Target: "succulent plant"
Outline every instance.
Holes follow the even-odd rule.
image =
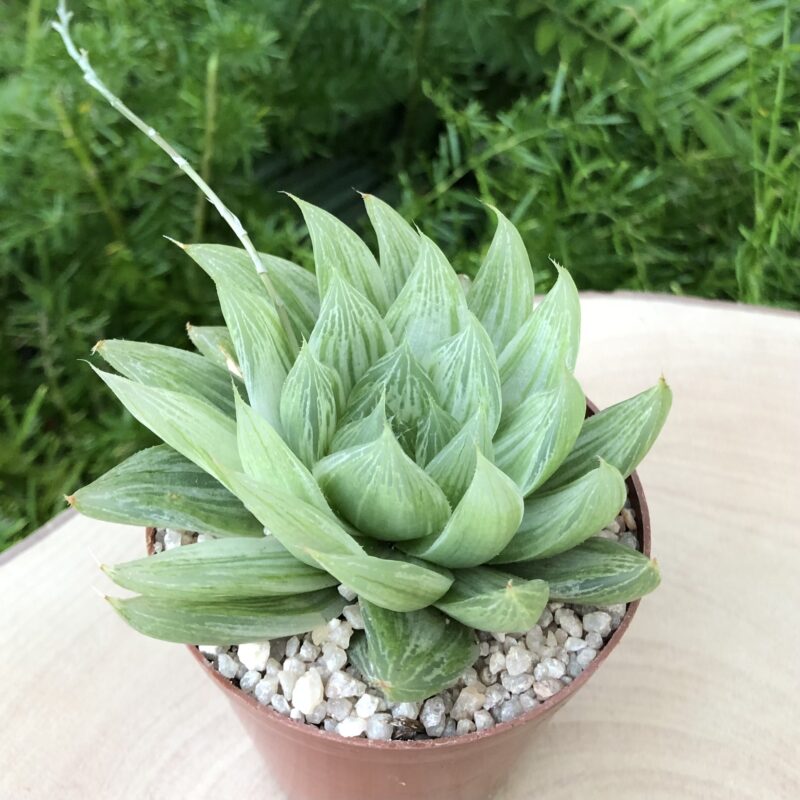
[[[363,197],[377,238],[379,259],[351,229],[327,212],[296,198],[313,244],[315,274],[275,256],[256,254],[234,216],[227,212],[246,249],[206,244],[179,245],[215,282],[226,327],[188,327],[198,353],[153,344],[119,340],[99,342],[94,349],[118,374],[92,367],[135,418],[165,443],[140,452],[69,498],[79,511],[108,521],[200,531],[211,539],[106,569],[116,583],[139,594],[110,602],[126,621],[144,634],[169,641],[228,645],[303,633],[341,613],[346,601],[337,589],[341,583],[358,595],[366,631],[350,645],[351,661],[393,701],[424,699],[451,684],[476,659],[476,631],[523,631],[534,626],[548,599],[603,604],[634,600],[658,585],[658,569],[644,554],[593,536],[621,510],[626,498],[625,480],[650,448],[668,414],[672,394],[662,379],[655,387],[586,419],[585,397],[574,375],[580,327],[578,293],[569,273],[558,265],[555,285],[535,307],[533,273],[522,239],[513,224],[496,209],[497,231],[473,283],[458,276],[436,244],[375,196]],[[85,60],[82,66],[92,86],[104,90]]]

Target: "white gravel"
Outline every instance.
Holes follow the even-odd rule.
[[[378,689],[371,688],[348,660],[347,651],[353,633],[365,627],[354,591],[341,585],[338,592],[350,603],[340,616],[304,635],[230,647],[199,645],[200,651],[220,674],[238,684],[240,689],[281,714],[344,737],[363,737],[376,740],[446,737],[484,731],[527,712],[559,692],[589,666],[624,617],[626,603],[601,608],[549,602],[535,627],[523,633],[478,633],[480,656],[452,687],[420,703],[388,703]],[[628,507],[597,536],[638,548],[636,519]],[[156,551],[190,543],[195,537],[182,531],[157,531]]]

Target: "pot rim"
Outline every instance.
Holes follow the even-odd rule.
[[[629,602],[620,624],[598,653],[597,657],[570,683],[532,709],[510,721],[497,724],[491,728],[462,735],[435,739],[411,740],[372,740],[360,737],[346,738],[307,723],[293,720],[258,702],[253,696],[242,691],[230,681],[211,668],[208,661],[195,645],[186,645],[192,657],[206,669],[210,677],[234,697],[246,704],[252,713],[265,715],[265,720],[290,735],[305,735],[317,740],[321,737],[327,745],[361,748],[367,750],[399,750],[404,751],[440,749],[462,747],[488,737],[500,735],[545,716],[555,707],[570,699],[593,675],[616,647],[629,626],[638,608],[640,600]],[[649,512],[640,479],[635,471],[627,478],[628,498],[633,508],[637,523],[637,534],[643,555],[651,556],[651,530]],[[147,553],[152,555],[155,539],[155,527],[146,528]],[[587,400],[587,412],[592,415],[598,409]]]

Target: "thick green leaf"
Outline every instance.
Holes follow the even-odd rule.
[[[209,403],[191,396],[169,390],[144,386],[126,378],[102,371],[92,367],[134,417],[170,446],[226,485],[225,476],[227,471],[241,469],[236,438],[236,426],[232,419]]]
[[[393,339],[387,327],[374,305],[335,271],[329,280],[327,293],[324,297],[319,318],[309,341],[309,346],[314,355],[323,363],[335,370],[340,376],[345,394],[349,394],[354,385],[371,366],[394,347]]]
[[[328,291],[333,274],[339,274],[368,299],[371,304],[383,314],[388,309],[389,299],[386,286],[380,268],[371,251],[355,232],[329,212],[290,195],[300,208],[311,236],[319,291],[320,296],[324,298]]]
[[[218,366],[241,378],[241,371],[236,360],[235,349],[229,333],[225,326],[194,326],[187,322],[186,331],[193,345],[202,355]]]
[[[476,660],[478,651],[473,632],[432,608],[406,613],[392,612],[360,599],[359,601],[364,619],[368,658],[363,657],[363,644],[356,643],[355,648],[359,666],[371,683],[379,687],[390,702],[399,702],[423,700],[451,686],[462,672]]]
[[[574,548],[551,558],[506,565],[506,569],[528,579],[539,579],[549,582],[551,601],[604,605],[633,601],[654,590],[661,583],[657,563],[633,548],[601,538],[591,538]]]
[[[334,517],[330,511],[325,511],[301,500],[294,495],[271,488],[242,473],[229,476],[231,487],[244,504],[262,524],[295,558],[313,567],[320,567],[317,561],[310,555],[310,551],[330,553],[341,555],[362,555],[364,551],[355,540]]]
[[[398,541],[420,538],[441,531],[451,511],[446,497],[434,481],[413,461],[404,453],[389,425],[385,424],[382,435],[371,442],[331,454],[316,465],[314,475],[334,508],[345,518],[365,534],[385,541]]]
[[[493,563],[505,563],[549,557],[570,549],[598,532],[618,514],[624,503],[626,495],[625,481],[619,471],[601,459],[599,465],[573,482],[551,492],[536,494],[526,500],[525,510],[520,528],[502,553],[494,559]]]
[[[320,305],[315,276],[298,265],[276,256],[259,253],[259,257],[267,269],[267,273],[297,333],[303,337],[308,337],[318,314]],[[218,286],[222,284],[268,298],[265,287],[248,255],[243,249],[229,246],[201,244],[186,246],[185,250],[204,270]]]
[[[557,488],[573,481],[594,467],[598,455],[621,472],[627,478],[648,452],[664,425],[672,403],[672,394],[663,377],[657,385],[633,397],[601,411],[585,420],[573,449],[546,485],[546,490]]]
[[[263,527],[244,507],[240,501],[208,473],[166,445],[159,445],[137,453],[78,491],[67,500],[81,513],[98,519],[125,524],[192,530],[220,536],[263,536]]]
[[[494,434],[500,421],[502,409],[502,395],[499,375],[492,342],[478,320],[470,314],[461,332],[439,344],[427,358],[425,362],[440,403],[460,424],[465,424],[481,406],[485,412],[490,434]]]
[[[305,344],[301,350],[283,385],[280,402],[280,415],[285,439],[304,464],[310,468],[327,452],[345,401],[343,386],[338,373],[318,360]]]
[[[240,458],[244,472],[256,480],[263,486],[287,493],[316,507],[326,513],[329,509],[320,489],[310,472],[269,423],[236,395],[237,436]]]
[[[329,450],[332,453],[366,444],[374,441],[383,434],[387,420],[385,397],[382,393],[374,408],[367,416],[345,424],[338,428],[332,440]]]
[[[304,633],[338,616],[346,603],[337,590],[331,588],[306,593],[274,597],[261,597],[208,602],[194,602],[178,601],[174,598],[143,596],[128,599],[106,598],[124,620],[139,632],[151,637],[168,641],[192,644],[227,645],[278,638]]]
[[[419,237],[416,231],[390,206],[375,196],[367,194],[363,196],[367,212],[376,234],[379,248],[380,262],[390,301],[394,300],[401,291],[414,267],[419,249]]]
[[[226,284],[218,283],[217,287],[222,311],[235,346],[238,361],[252,407],[280,432],[280,416],[279,409],[281,388],[291,365],[288,343],[276,311],[266,296],[231,288]]]
[[[501,423],[494,440],[495,463],[517,484],[523,496],[527,496],[552,475],[571,450],[580,432],[585,413],[585,398],[579,384],[566,368],[562,368],[561,382],[548,390],[536,391],[511,410]]]
[[[515,226],[497,209],[492,208],[497,217],[498,222],[493,241],[467,296],[469,307],[487,331],[497,353],[501,352],[517,333],[533,309],[534,295],[534,277],[529,258],[523,241]]]
[[[383,357],[366,372],[355,386],[349,397],[345,417],[346,421],[361,418],[370,413],[383,397],[388,415],[405,451],[414,453],[417,420],[427,414],[436,397],[434,386],[427,374],[414,356],[407,342],[403,342],[394,350]]]
[[[498,360],[504,407],[512,410],[534,391],[549,389],[560,380],[565,363],[568,369],[573,370],[576,362],[580,333],[580,311],[578,293],[572,278],[565,269],[558,267],[558,277],[555,284],[543,300],[528,317],[516,335],[502,352]]]
[[[488,561],[504,549],[518,528],[523,514],[523,499],[513,481],[483,456],[476,447],[476,465],[471,483],[441,533],[411,542],[402,542],[401,547],[406,552],[437,564],[450,568],[463,568],[477,566]]]
[[[144,385],[180,392],[207,401],[230,416],[234,413],[233,390],[229,373],[201,355],[163,345],[123,340],[105,340],[97,343],[93,350],[125,377]]]
[[[493,456],[493,449],[489,427],[483,409],[478,409],[469,421],[427,465],[424,470],[442,489],[453,507],[457,505],[472,481],[477,461],[476,454],[478,450],[491,460]]]
[[[435,603],[436,607],[466,626],[490,632],[516,632],[527,631],[535,625],[548,601],[549,591],[547,583],[540,580],[522,580],[514,575],[485,567],[474,568],[456,571],[453,584],[445,596]]]
[[[415,459],[420,466],[425,467],[434,459],[459,432],[459,426],[455,419],[436,403],[432,403],[423,416],[419,420],[416,428]]]
[[[355,592],[361,598],[383,608],[399,612],[414,611],[429,606],[446,593],[452,583],[452,578],[418,563],[372,556],[366,554],[352,555],[337,555],[312,551],[313,557],[324,569]]]
[[[336,585],[336,578],[297,560],[273,537],[239,538],[213,540],[176,548],[148,557],[104,568],[113,581],[124,588],[150,596],[167,597],[183,600],[212,601],[232,598],[289,595],[313,591]]]
[[[415,356],[422,360],[443,340],[458,333],[467,322],[469,312],[459,280],[443,253],[429,238],[423,235],[420,239],[420,247],[417,262],[411,275],[386,315],[386,322],[396,341],[407,340]]]

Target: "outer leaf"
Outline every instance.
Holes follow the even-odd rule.
[[[435,603],[437,608],[467,626],[481,630],[503,632],[526,631],[535,625],[548,601],[549,590],[546,582],[539,580],[524,581],[516,576],[486,567],[477,567],[472,569],[460,570],[455,573],[455,581],[445,596]]]
[[[501,423],[494,441],[495,462],[518,486],[523,496],[527,496],[545,481],[563,461],[572,448],[580,432],[585,412],[585,398],[577,380],[563,368],[561,384],[549,390],[535,392],[513,409]]]
[[[571,482],[593,468],[598,456],[617,468],[625,478],[630,475],[652,446],[667,418],[672,402],[672,394],[663,377],[656,386],[594,415],[585,420],[573,450],[545,486],[547,490],[559,487]]]
[[[305,338],[309,335],[319,311],[320,305],[315,276],[298,265],[276,256],[258,253],[296,331]],[[266,290],[248,255],[243,249],[222,245],[188,245],[185,250],[218,285],[222,284],[267,298]]]
[[[386,315],[386,322],[396,341],[407,340],[415,356],[421,360],[443,340],[458,333],[466,323],[469,311],[458,278],[441,250],[428,238],[422,234],[417,262],[411,275]]]
[[[151,637],[173,642],[227,645],[289,636],[304,633],[340,614],[346,602],[335,589],[325,589],[313,592],[276,597],[262,597],[211,602],[186,602],[173,599],[141,596],[128,599],[106,598],[124,620],[139,632]]]
[[[477,566],[488,561],[504,549],[518,528],[523,514],[523,500],[514,482],[477,451],[476,456],[477,462],[472,482],[441,533],[412,542],[404,542],[401,546],[404,551],[448,568],[461,568]]]
[[[383,314],[389,306],[387,289],[378,264],[368,247],[348,226],[326,211],[290,195],[300,208],[310,233],[313,247],[319,293],[323,298],[327,293],[334,273],[341,275],[362,294]]]
[[[100,354],[109,364],[126,377],[143,385],[172,390],[205,400],[232,417],[234,410],[233,391],[229,374],[202,356],[176,348],[155,344],[122,340],[105,340],[97,343],[93,351]]]
[[[360,599],[369,658],[365,660],[370,673],[367,677],[382,690],[388,701],[395,702],[422,700],[452,685],[458,677],[477,658],[477,646],[472,631],[430,608],[408,613],[399,613],[386,610]]]
[[[194,326],[187,322],[187,333],[192,343],[199,352],[213,363],[229,372],[241,374],[236,358],[234,345],[226,326]]]
[[[281,388],[291,365],[288,343],[276,311],[266,297],[230,288],[220,283],[218,289],[221,308],[233,340],[251,405],[260,414],[275,428],[280,431],[280,417],[279,408]]]
[[[539,579],[547,581],[550,586],[550,597],[552,601],[599,605],[604,605],[634,601],[655,589],[661,581],[657,564],[638,551],[624,545],[600,538],[591,538],[574,548],[551,558],[508,565],[506,569],[529,579]]]
[[[134,417],[170,446],[225,484],[226,471],[241,469],[236,440],[236,428],[233,420],[205,401],[180,393],[164,389],[143,386],[126,378],[104,372],[92,367]]]
[[[223,536],[263,536],[263,527],[244,507],[238,499],[205,471],[166,445],[161,445],[138,452],[93,482],[78,490],[69,500],[72,506],[84,515],[108,521],[141,526],[171,527]]]
[[[558,266],[558,277],[556,283],[522,326],[516,335],[502,352],[498,360],[504,407],[508,409],[514,408],[533,392],[550,388],[559,381],[565,364],[572,371],[576,362],[580,333],[580,310],[577,290],[571,277],[565,269]]]
[[[251,512],[280,543],[296,558],[306,564],[319,568],[319,563],[308,553],[313,552],[360,555],[364,552],[356,541],[331,514],[299,499],[292,494],[265,487],[249,476],[239,473],[228,478],[237,495]]]
[[[383,397],[387,414],[391,416],[393,426],[406,451],[413,453],[416,436],[416,421],[425,415],[436,400],[434,385],[413,354],[407,342],[403,342],[394,350],[375,363],[362,377],[355,386],[349,397],[346,415],[347,420],[357,419],[369,413]]]
[[[494,434],[500,421],[502,409],[502,398],[500,381],[493,347],[488,335],[476,318],[470,314],[462,331],[439,345],[427,359],[428,370],[437,394],[444,408],[461,424],[465,424],[481,406],[485,412],[490,434]]]
[[[345,394],[349,394],[354,385],[370,366],[394,347],[392,336],[377,310],[364,296],[335,272],[328,281],[328,291],[323,300],[320,316],[309,341],[310,350],[321,362],[334,369],[340,376]]]
[[[450,508],[445,496],[433,480],[405,454],[387,423],[381,436],[372,442],[332,454],[317,464],[313,473],[326,495],[340,514],[365,534],[382,540],[397,541],[419,538],[440,531],[448,519]]]
[[[391,302],[396,298],[405,284],[415,265],[419,249],[419,237],[416,231],[390,206],[375,196],[367,194],[363,196],[367,212],[377,237],[380,257],[380,265]]]
[[[614,518],[624,504],[626,491],[624,479],[617,469],[601,459],[599,465],[585,475],[560,489],[528,498],[520,528],[504,551],[494,559],[493,563],[505,563],[549,557],[571,549],[599,531]]]
[[[452,577],[447,577],[439,572],[414,563],[366,555],[334,555],[330,553],[312,552],[313,557],[324,569],[358,594],[360,598],[383,608],[398,612],[414,611],[429,606],[445,594],[452,583]]]
[[[424,467],[432,461],[459,432],[459,425],[449,414],[436,403],[432,403],[427,411],[416,425],[415,458],[418,464]]]
[[[310,468],[326,453],[336,428],[337,420],[345,402],[343,386],[337,372],[319,361],[305,344],[288,375],[282,389],[280,404],[280,413],[285,439],[304,464]]]
[[[104,567],[104,571],[120,586],[138,593],[181,600],[212,601],[232,598],[289,595],[313,591],[335,585],[338,581],[330,575],[300,562],[289,553],[272,537],[255,539],[225,539],[208,541],[174,549],[111,567]]]
[[[472,481],[477,461],[476,454],[478,450],[491,460],[493,449],[489,428],[484,411],[480,408],[467,423],[433,459],[425,467],[426,473],[431,476],[444,492],[452,506],[457,505]]]
[[[236,395],[237,437],[240,457],[244,472],[254,478],[262,485],[294,496],[301,500],[310,504],[327,513],[329,508],[313,476],[270,424],[245,403]]]
[[[533,310],[534,294],[534,276],[524,243],[517,229],[502,213],[492,207],[497,219],[497,227],[489,250],[467,296],[469,307],[487,331],[497,353],[501,352],[517,333]]]

